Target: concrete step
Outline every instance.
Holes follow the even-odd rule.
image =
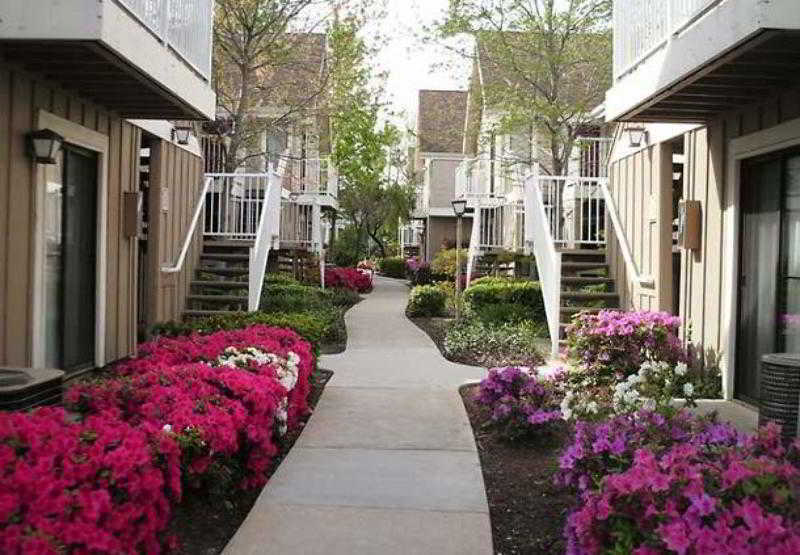
[[[184,318],[195,319],[204,318],[208,317],[215,316],[231,315],[236,314],[241,311],[215,310],[200,310],[190,309],[188,310],[184,310],[183,314]]]
[[[562,275],[576,275],[582,272],[595,272],[599,271],[608,272],[608,264],[604,262],[573,262],[562,262],[561,269],[562,267]]]
[[[562,261],[593,261],[591,262],[597,261],[606,262],[606,251],[603,249],[566,249],[562,248],[557,250],[561,253]]]
[[[198,272],[206,273],[225,276],[245,276],[249,274],[249,268],[224,268],[204,265],[197,268]]]
[[[619,294],[611,292],[595,292],[573,291],[561,291],[561,298],[564,299],[576,301],[603,301],[609,303],[613,303],[613,306],[618,306],[619,300]]]
[[[249,261],[249,254],[216,253],[208,253],[204,252],[200,256],[201,260],[221,261],[232,262],[245,262]]]
[[[226,280],[214,281],[194,280],[190,282],[190,287],[206,288],[229,289],[244,289],[248,288],[248,282],[244,281],[236,281]]]
[[[187,296],[187,300],[192,301],[197,301],[213,303],[248,303],[248,296],[228,295],[213,295],[191,294]]]

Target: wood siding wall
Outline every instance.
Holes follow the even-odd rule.
[[[148,237],[146,290],[147,302],[147,314],[145,320],[148,326],[158,323],[181,319],[186,304],[186,300],[202,248],[202,216],[194,232],[184,265],[179,273],[165,273],[161,271],[161,266],[171,266],[176,263],[191,224],[192,218],[204,184],[202,159],[166,141],[158,140],[151,145],[150,184],[147,201],[150,208],[150,227]]]
[[[36,211],[44,208],[36,205],[37,172],[26,151],[26,134],[36,128],[38,113],[43,110],[108,137],[109,147],[107,165],[107,228],[99,231],[107,236],[105,360],[109,362],[135,353],[137,336],[137,294],[138,251],[136,239],[125,237],[123,231],[123,193],[139,191],[139,156],[142,130],[90,102],[70,95],[55,85],[14,67],[0,62],[0,365],[25,367],[32,364],[33,348],[34,246]],[[163,173],[173,183],[172,216],[163,228],[162,246],[165,258],[171,257],[180,247],[175,245],[193,201],[189,191],[201,181],[202,159],[169,145],[163,158]],[[171,315],[179,314],[180,301],[170,299]]]
[[[732,232],[724,216],[725,212],[738,204],[739,198],[730,198],[726,185],[727,144],[729,140],[748,135],[800,117],[800,89],[792,89],[757,104],[723,114],[707,126],[684,134],[685,170],[684,199],[701,201],[701,245],[698,250],[681,252],[679,315],[684,321],[684,338],[705,349],[706,355],[734,356],[726,352],[729,336],[735,329],[725,329],[723,314],[731,292],[725,289],[724,273],[735,253],[724,250],[724,238]],[[639,263],[643,263],[645,270],[652,267],[658,284],[668,293],[671,288],[671,264],[653,268],[649,253],[653,238],[652,227],[647,225],[648,211],[645,198],[652,195],[660,179],[669,185],[672,171],[671,165],[659,166],[658,149],[665,154],[671,151],[667,144],[659,144],[612,163],[610,169],[610,188],[617,201],[626,236]],[[669,308],[670,303],[648,304],[626,274],[614,234],[609,232],[609,248],[612,276],[616,278],[625,308]],[[660,215],[663,238],[671,236],[671,228],[666,220],[671,217],[671,210]]]
[[[657,278],[654,287],[643,287],[629,273],[610,218],[608,218],[608,256],[611,277],[615,279],[622,307],[640,310],[669,310],[671,302],[671,271],[661,272],[662,267],[671,268],[671,214],[663,218],[665,209],[671,212],[670,196],[665,194],[660,184],[664,174],[658,169],[664,164],[671,163],[669,148],[665,145],[655,145],[612,164],[609,170],[610,180],[610,189],[624,233],[627,238],[636,267],[640,274]],[[668,174],[671,180],[671,168]]]

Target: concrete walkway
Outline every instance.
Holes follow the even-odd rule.
[[[225,554],[348,554],[405,555],[420,554],[488,554],[492,552],[491,533],[483,480],[472,433],[457,388],[467,381],[483,377],[485,370],[447,362],[431,340],[403,316],[408,290],[403,282],[377,278],[374,292],[347,314],[348,346],[342,355],[322,357],[321,366],[335,372],[304,432],[259,497],[247,519],[226,548]]]

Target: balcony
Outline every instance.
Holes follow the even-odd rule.
[[[0,56],[48,79],[127,118],[148,119],[214,119],[216,99],[210,84],[213,12],[213,0],[3,0],[0,4]]]
[[[459,166],[456,173],[456,197],[466,199],[470,206],[474,206],[479,199],[485,204],[493,199],[499,202],[508,197],[514,197],[521,193],[525,173],[530,172],[530,166],[526,163],[510,158],[495,159],[481,158],[465,159]]]
[[[606,97],[606,116],[609,121],[639,121],[705,123],[726,111],[770,95],[797,82],[797,65],[800,58],[800,11],[795,0],[756,1],[752,0],[614,0],[614,82]]]
[[[283,177],[283,188],[295,196],[299,203],[315,202],[325,206],[335,206],[338,196],[338,173],[330,158],[325,157],[321,158],[286,159]]]

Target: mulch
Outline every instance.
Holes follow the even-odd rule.
[[[180,545],[178,553],[189,555],[215,555],[221,552],[244,520],[261,492],[260,489],[245,491],[237,490],[224,497],[212,496],[205,492],[187,491],[176,509],[169,531],[177,535]],[[308,401],[309,405],[312,409],[316,406],[326,384],[334,374],[331,370],[317,369],[311,377],[311,390]],[[302,424],[282,438],[278,455],[273,460],[270,476],[275,472],[296,441],[308,420],[307,416]]]
[[[477,385],[462,387],[461,393],[473,430],[480,458],[489,506],[495,553],[505,555],[552,554],[564,553],[566,548],[563,532],[568,512],[576,503],[575,493],[553,483],[560,455],[569,437],[566,424],[546,436],[510,442],[504,439],[495,431],[486,427],[488,416],[487,410],[474,401]]]

